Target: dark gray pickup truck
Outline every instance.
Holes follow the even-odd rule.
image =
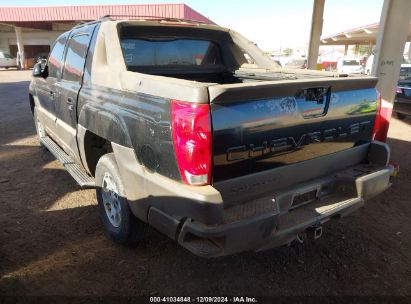
[[[306,235],[321,236],[321,225],[331,219],[339,218],[363,206],[364,201],[388,188],[393,168],[389,163],[390,151],[386,144],[379,141],[379,98],[375,89],[377,78],[297,69],[282,69],[252,43],[232,30],[191,21],[160,18],[148,20],[115,20],[105,17],[100,20],[79,25],[57,38],[47,61],[34,67],[29,98],[40,142],[60,161],[82,188],[96,188],[99,210],[105,230],[117,243],[132,244],[143,237],[148,223],[197,255],[208,257],[226,255],[248,250],[262,250],[304,239]]]

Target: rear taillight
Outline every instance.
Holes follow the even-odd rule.
[[[199,104],[175,100],[171,100],[171,123],[174,148],[181,177],[184,183],[191,185],[205,185],[210,184],[211,178],[212,135],[211,130],[211,123],[210,108],[209,104]]]
[[[378,92],[377,104],[377,108],[375,122],[373,132],[373,140],[376,140],[384,142],[386,142],[389,125],[389,121],[391,117],[392,111],[392,104],[383,101],[380,94]]]
[[[402,94],[403,92],[402,88],[398,87],[396,89],[396,93],[398,94]]]

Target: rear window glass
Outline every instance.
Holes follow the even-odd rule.
[[[297,65],[295,66],[299,65],[303,65],[305,62],[305,60],[292,60],[288,62],[287,65]]]
[[[127,38],[121,41],[121,45],[125,62],[128,67],[136,67],[140,66],[149,67],[180,67],[195,66],[210,67],[222,65],[220,50],[217,44],[211,41],[206,40],[184,39],[152,39],[154,40]]]
[[[4,57],[4,58],[13,59],[13,55],[12,57],[11,55],[7,53],[3,53]]]
[[[356,60],[344,60],[343,63],[343,65],[348,66],[356,66],[360,65],[360,62]]]
[[[410,73],[411,73],[411,67],[401,67],[400,70],[400,75],[406,75]]]

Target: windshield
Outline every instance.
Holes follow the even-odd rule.
[[[401,76],[405,76],[409,74],[411,74],[411,67],[401,67],[400,70],[400,74]]]
[[[125,62],[128,67],[148,66],[159,67],[188,67],[192,66],[209,67],[220,66],[222,63],[219,47],[215,43],[206,40],[184,39],[169,39],[165,38],[152,40],[146,39],[125,39],[121,41],[122,48]]]
[[[285,65],[295,66],[293,65],[298,66],[303,65],[305,64],[305,60],[292,60]]]
[[[356,60],[344,60],[343,63],[343,65],[348,66],[359,66],[360,64],[360,62]]]

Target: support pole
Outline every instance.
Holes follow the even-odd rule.
[[[391,117],[396,88],[399,78],[400,68],[403,57],[403,53],[409,30],[409,26],[411,17],[411,1],[407,0],[384,0],[379,27],[372,71],[372,74],[378,77],[377,89],[381,95],[381,121],[379,134],[376,138],[380,140],[385,140],[388,131],[389,121]]]
[[[310,39],[308,53],[308,60],[307,65],[308,69],[316,69],[317,67],[318,56],[319,52],[320,38],[322,33],[323,21],[323,16],[324,10],[325,0],[314,0],[313,6],[313,10],[311,28]]]
[[[358,56],[359,52],[359,44],[356,44],[355,47],[355,51],[354,52],[355,56]]]
[[[14,26],[15,29],[17,45],[18,52],[17,53],[18,65],[20,69],[24,69],[25,67],[24,48],[23,42],[22,35],[21,27]]]
[[[349,45],[347,43],[345,46],[344,52],[344,56],[347,56],[348,52]]]

